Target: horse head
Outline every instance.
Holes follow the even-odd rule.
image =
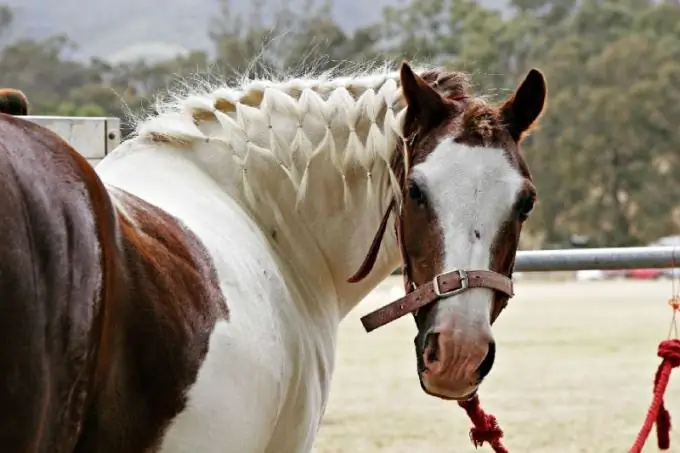
[[[521,230],[535,203],[536,193],[529,169],[520,151],[521,140],[543,112],[547,91],[545,79],[539,71],[531,70],[513,94],[500,105],[492,105],[484,99],[470,95],[456,72],[427,71],[417,75],[405,62],[400,71],[401,87],[407,107],[403,125],[404,143],[401,152],[395,153],[393,164],[402,186],[402,199],[391,204],[372,244],[380,244],[391,211],[396,211],[396,234],[401,251],[407,296],[365,318],[365,324],[373,328],[409,311],[413,313],[418,331],[415,341],[419,378],[424,392],[441,398],[463,400],[471,397],[493,366],[496,349],[491,327],[513,293],[511,276]],[[359,281],[369,272],[379,249],[373,245],[359,271],[349,281]]]

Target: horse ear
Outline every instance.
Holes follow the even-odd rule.
[[[29,107],[27,98],[21,90],[9,89],[0,89],[0,113],[3,113],[11,115],[27,115]]]
[[[515,92],[505,101],[501,108],[501,113],[504,121],[512,137],[516,142],[520,141],[525,133],[529,130],[539,117],[544,109],[547,92],[547,87],[545,79],[542,73],[536,69],[531,69]]]
[[[400,81],[402,90],[407,106],[407,115],[406,124],[412,124],[415,120],[424,127],[431,127],[439,123],[447,112],[445,100],[430,86],[419,76],[414,72],[408,63],[403,62],[400,71]]]

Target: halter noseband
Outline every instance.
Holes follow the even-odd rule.
[[[417,286],[411,277],[408,255],[403,240],[403,217],[398,211],[395,222],[395,230],[402,263],[402,275],[404,280],[405,296],[362,317],[361,321],[366,331],[370,332],[399,318],[409,313],[417,314],[419,309],[436,301],[459,294],[473,288],[485,288],[501,293],[508,298],[494,298],[494,310],[492,314],[492,323],[507,304],[507,300],[514,295],[512,280],[504,275],[490,270],[467,270],[457,269],[436,275],[430,282]],[[397,212],[396,203],[393,199],[388,209],[387,216],[393,211]]]

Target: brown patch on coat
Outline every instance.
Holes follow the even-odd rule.
[[[193,384],[208,349],[209,337],[216,320],[228,318],[227,307],[220,290],[218,278],[207,251],[196,236],[174,217],[137,197],[121,190],[110,187],[110,193],[115,201],[120,235],[119,276],[118,285],[127,290],[117,298],[122,310],[113,312],[101,341],[110,343],[111,354],[100,362],[102,379],[98,408],[86,426],[88,435],[84,435],[77,451],[118,452],[155,451],[167,425],[185,406],[187,389]],[[108,427],[119,425],[121,413],[137,421],[125,429],[130,433],[124,436]]]
[[[187,389],[193,384],[208,348],[209,336],[216,321],[229,315],[210,256],[197,237],[173,216],[121,190],[111,189],[115,203],[87,161],[60,138],[42,126],[14,117],[0,115],[0,188],[4,194],[0,201],[4,219],[0,224],[0,274],[0,327],[5,335],[0,345],[0,451],[104,453],[150,453],[156,451],[169,422],[184,408]]]

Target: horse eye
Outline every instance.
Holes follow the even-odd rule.
[[[524,221],[528,218],[534,207],[536,195],[532,193],[523,197],[520,201],[517,206],[518,216],[519,214],[520,221]]]
[[[426,198],[425,194],[420,187],[415,181],[411,181],[408,189],[409,197],[418,205],[423,207],[426,203]]]

